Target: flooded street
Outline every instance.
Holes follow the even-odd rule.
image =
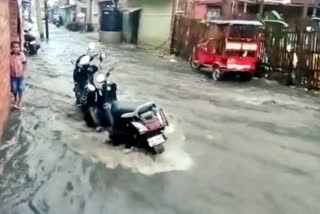
[[[318,214],[320,210],[319,198],[320,166],[320,98],[305,91],[281,86],[276,83],[263,80],[254,80],[248,83],[232,82],[213,82],[203,74],[192,72],[186,62],[169,62],[170,58],[146,51],[97,45],[106,52],[107,58],[104,67],[108,68],[108,62],[117,67],[111,77],[119,86],[119,100],[154,101],[165,110],[171,123],[169,130],[169,140],[164,154],[158,157],[153,157],[138,151],[125,153],[122,148],[106,145],[107,133],[99,133],[87,128],[74,104],[72,72],[73,66],[70,62],[86,51],[88,42],[95,41],[92,35],[74,33],[52,27],[51,41],[43,44],[38,56],[29,57],[28,84],[22,112],[12,112],[0,148],[0,214],[36,214],[40,213],[87,214],[109,213],[116,214],[196,214],[248,214],[299,214],[303,213]]]

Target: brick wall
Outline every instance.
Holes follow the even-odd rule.
[[[0,56],[0,110],[0,136],[1,136],[5,120],[6,120],[9,108],[9,63],[10,41],[10,34],[9,15],[8,0],[0,0]]]
[[[9,0],[9,8],[10,24],[11,30],[10,28],[11,36],[11,41],[20,41],[20,32],[19,11],[17,1],[18,0]]]
[[[0,120],[0,137],[1,137],[4,124],[7,118],[9,110],[10,94],[10,88],[9,67],[9,63],[10,45],[11,41],[21,41],[20,34],[21,36],[22,23],[18,20],[22,17],[20,16],[21,12],[18,7],[17,0],[0,0],[0,60]]]

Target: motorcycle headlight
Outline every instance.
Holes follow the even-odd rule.
[[[99,83],[101,83],[105,81],[106,79],[105,75],[103,73],[99,73],[96,77],[96,81]]]
[[[88,84],[87,86],[90,91],[95,91],[95,86],[91,84]]]

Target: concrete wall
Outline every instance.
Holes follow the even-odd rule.
[[[171,24],[172,12],[172,8],[173,0],[130,0],[128,2],[130,7],[142,7],[143,9],[140,25],[139,36],[139,42],[148,44],[154,46],[158,46],[162,44],[168,40],[170,36]]]
[[[10,30],[9,13],[9,9],[8,4],[9,0],[1,0],[0,3],[0,60],[0,113],[0,137],[2,134],[3,127],[7,117],[9,109],[9,73],[9,63],[10,41]]]
[[[204,18],[205,20],[207,15],[208,9],[206,4],[197,4],[199,5],[195,5],[194,8],[194,18],[203,20]]]
[[[98,30],[100,26],[99,22],[100,18],[100,14],[98,1],[97,0],[93,0],[92,3],[92,10],[91,17],[92,15],[91,20],[93,25],[95,26],[96,30]]]
[[[90,1],[88,0],[87,5],[87,23],[93,24],[93,25],[96,31],[97,30],[99,29],[100,11],[99,12],[100,8],[99,5],[98,0],[91,0],[91,14],[90,11]]]

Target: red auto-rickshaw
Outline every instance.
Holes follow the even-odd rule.
[[[215,20],[209,22],[209,35],[212,35],[207,41],[199,44],[194,47],[192,55],[190,58],[190,64],[193,69],[199,69],[202,67],[209,67],[212,74],[212,78],[216,81],[221,79],[226,73],[231,72],[239,74],[247,80],[250,80],[257,70],[257,65],[259,61],[262,40],[263,26],[262,22],[250,20]]]

